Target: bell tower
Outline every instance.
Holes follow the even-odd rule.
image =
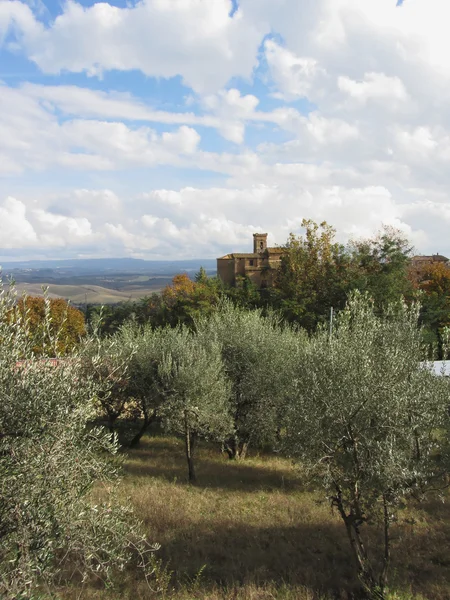
[[[254,235],[253,233],[254,243],[254,253],[261,254],[266,250],[267,246],[267,238],[268,234],[266,233],[255,233]]]

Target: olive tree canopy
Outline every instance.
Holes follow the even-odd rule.
[[[355,294],[337,319],[331,338],[325,327],[315,335],[304,354],[296,376],[297,391],[286,406],[286,448],[289,454],[299,460],[322,486],[343,520],[362,582],[367,592],[384,598],[390,557],[390,526],[397,508],[410,495],[422,496],[429,488],[443,486],[443,477],[448,471],[442,432],[448,425],[449,383],[442,377],[437,377],[421,364],[421,333],[417,325],[418,307],[401,304],[391,305],[383,316],[376,316],[372,302],[365,296]],[[362,527],[369,522],[379,522],[382,535],[382,552],[378,554],[366,546]]]
[[[225,371],[231,382],[230,411],[233,417],[234,429],[233,435],[226,440],[225,446],[230,458],[244,458],[249,444],[264,444],[273,442],[275,433],[279,427],[278,418],[286,395],[291,388],[293,379],[292,374],[298,352],[305,342],[305,337],[302,331],[296,331],[286,325],[282,325],[281,320],[274,314],[264,315],[261,310],[248,310],[235,306],[230,302],[224,302],[218,311],[209,318],[198,320],[196,324],[198,335],[207,340],[216,340],[221,349]]]
[[[173,329],[172,343],[163,356],[159,368],[163,392],[166,399],[160,411],[166,426],[171,430],[182,434],[185,438],[186,454],[188,465],[189,481],[193,483],[196,479],[194,460],[195,443],[198,437],[222,441],[234,428],[230,412],[230,384],[225,372],[222,360],[220,344],[214,340],[205,338],[191,332],[186,328]]]

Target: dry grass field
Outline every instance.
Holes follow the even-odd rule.
[[[69,301],[73,304],[83,304],[86,302],[90,304],[113,304],[121,302],[132,301],[150,295],[154,292],[160,291],[166,282],[165,280],[155,280],[154,287],[149,287],[131,286],[118,290],[108,288],[96,285],[74,285],[48,284],[48,294],[50,298],[63,298]],[[43,287],[47,287],[47,284],[27,283],[17,283],[16,288],[20,295],[23,291],[28,295],[35,296],[43,296]]]
[[[214,446],[203,444],[198,451],[198,485],[188,486],[182,440],[156,435],[144,439],[141,448],[128,452],[121,490],[122,501],[131,503],[144,524],[150,539],[161,544],[159,555],[165,565],[167,580],[164,592],[152,592],[136,570],[131,569],[120,577],[115,590],[103,590],[100,584],[75,585],[61,594],[65,600],[152,600],[157,598],[187,600],[324,600],[357,598],[358,587],[343,526],[321,494],[308,489],[299,471],[287,460],[273,455],[255,455],[240,463],[232,463]],[[402,511],[393,531],[393,561],[391,577],[391,599],[402,600],[418,599],[441,600],[450,599],[450,505],[437,499],[425,504],[415,504]],[[372,543],[376,539],[377,529],[375,525],[370,532]]]

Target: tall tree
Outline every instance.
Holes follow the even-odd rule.
[[[153,299],[155,308],[154,315],[154,322],[159,325],[169,325],[173,326],[181,324],[192,326],[195,319],[202,315],[209,314],[215,310],[220,300],[222,291],[220,282],[217,277],[208,278],[203,268],[195,277],[195,281],[191,280],[187,274],[179,274],[174,277],[171,285],[167,286],[162,290],[160,300]]]
[[[323,489],[343,521],[360,577],[368,598],[385,598],[391,554],[391,525],[402,501],[412,495],[422,496],[430,489],[446,485],[445,477],[449,466],[442,430],[448,429],[448,382],[432,373],[422,365],[422,336],[417,324],[418,309],[401,304],[392,305],[379,317],[371,301],[358,293],[352,296],[346,309],[338,316],[331,337],[325,328],[319,330],[306,349],[297,373],[297,391],[286,406],[286,450],[293,456],[299,459]],[[381,532],[381,551],[370,546],[364,532],[366,523],[379,523]]]
[[[352,259],[356,270],[354,283],[352,287],[368,293],[374,300],[376,307],[380,310],[389,303],[397,301],[402,297],[410,300],[414,298],[414,289],[409,276],[409,269],[412,247],[408,239],[401,230],[386,226],[373,237],[364,240],[354,241],[351,245]]]
[[[306,230],[305,235],[296,237],[292,233],[286,245],[286,251],[282,256],[275,280],[275,288],[269,301],[279,308],[288,320],[296,322],[310,331],[314,330],[317,324],[328,319],[332,306],[336,309],[343,308],[347,293],[350,287],[352,274],[350,257],[345,248],[335,241],[335,230],[325,222],[318,224],[311,220],[303,220],[302,225]]]

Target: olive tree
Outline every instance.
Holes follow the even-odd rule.
[[[305,342],[304,334],[300,331],[296,331],[287,325],[283,326],[279,318],[272,313],[265,317],[259,309],[251,311],[235,306],[230,302],[224,302],[220,310],[210,317],[197,321],[196,326],[198,334],[206,339],[216,340],[222,346],[222,356],[226,372],[231,382],[230,406],[233,419],[233,434],[226,439],[224,445],[230,459],[244,459],[251,443],[263,444],[272,442],[279,425],[278,419],[284,398],[292,385],[295,360],[296,355]]]
[[[141,326],[131,321],[122,326],[114,337],[114,341],[122,348],[128,348],[130,357],[127,367],[127,382],[126,393],[132,400],[140,420],[139,428],[130,441],[130,447],[137,446],[145,433],[149,428],[160,416],[160,410],[166,399],[159,369],[164,356],[174,346],[174,340],[178,339],[178,328],[173,329],[169,327],[153,329],[150,325]]]
[[[88,425],[95,413],[94,399],[102,389],[94,378],[85,373],[79,355],[74,353],[62,359],[37,358],[33,352],[33,338],[27,335],[27,314],[14,321],[8,318],[17,300],[14,290],[0,285],[0,597],[7,599],[30,598],[42,588],[50,589],[61,574],[78,572],[83,579],[91,572],[108,580],[115,568],[122,569],[136,552],[142,557],[151,548],[140,535],[138,524],[134,521],[129,508],[122,507],[114,501],[114,492],[118,479],[118,465],[110,459],[117,453],[117,445],[108,432]],[[101,501],[94,502],[91,491],[95,482],[103,482],[105,486]]]
[[[166,400],[161,411],[167,429],[184,435],[189,481],[196,482],[194,455],[197,438],[202,437],[209,439],[222,440],[232,429],[232,422],[229,410],[230,385],[223,368],[220,344],[213,340],[208,340],[190,332],[185,328],[175,329],[171,341],[171,347],[165,351],[159,366],[159,371]]]
[[[390,529],[398,508],[411,495],[420,497],[430,489],[441,486],[449,465],[440,442],[442,429],[448,426],[448,382],[434,374],[421,363],[421,332],[417,325],[418,306],[391,305],[382,316],[375,315],[371,300],[355,293],[337,319],[332,335],[324,328],[317,333],[303,353],[296,379],[297,391],[286,406],[286,448],[290,455],[297,458],[320,484],[343,521],[361,581],[368,597],[385,598],[391,551]],[[380,546],[369,549],[364,526],[369,523],[379,523]]]
[[[96,396],[100,419],[106,418],[110,433],[114,434],[116,430],[116,425],[119,418],[134,415],[136,411],[135,403],[130,395],[130,366],[136,351],[134,343],[126,343],[117,335],[101,337],[96,332],[86,340],[80,349],[80,357],[84,375],[92,378],[97,382],[99,390]]]

